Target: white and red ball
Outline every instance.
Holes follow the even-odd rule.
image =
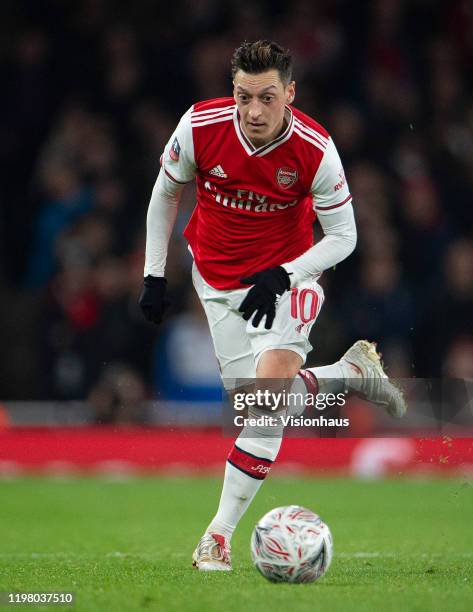
[[[262,517],[254,529],[251,538],[251,552],[254,564],[258,570],[264,577],[273,582],[306,583],[315,581],[325,574],[331,563],[333,552],[333,542],[330,530],[317,514],[301,506],[292,505],[284,507],[275,508]]]

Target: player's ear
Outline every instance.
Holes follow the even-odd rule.
[[[286,90],[286,103],[288,104],[292,104],[295,98],[295,81],[292,81],[287,85]]]

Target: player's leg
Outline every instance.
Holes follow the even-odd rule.
[[[218,509],[199,544],[194,557],[196,566],[202,570],[220,570],[231,569],[230,554],[230,541],[236,526],[247,510],[269,472],[272,464],[276,459],[282,440],[283,424],[279,422],[268,427],[263,425],[248,425],[244,427],[229,454],[226,465],[222,492]],[[261,355],[256,374],[256,385],[265,378],[278,379],[284,381],[292,380],[302,365],[302,359],[297,353],[287,350],[271,350]],[[258,418],[268,413],[271,405],[254,407],[248,409],[248,417]],[[277,420],[277,416],[272,412],[273,419]],[[262,381],[262,388],[266,385]]]
[[[240,379],[255,379],[256,371],[252,348],[246,333],[246,323],[237,311],[241,295],[236,297],[232,292],[215,290],[204,281],[194,265],[193,272],[193,282],[207,317],[217,359],[220,367],[222,379],[227,392],[231,394]],[[231,555],[230,540],[236,525],[248,506],[248,499],[254,495],[253,489],[257,483],[243,474],[227,460],[222,491],[217,511],[199,542],[193,555],[193,565],[203,571],[217,570],[224,571],[231,570]],[[233,447],[230,454],[235,452]]]
[[[255,422],[262,423],[257,425],[249,424],[243,428],[229,456],[229,461],[250,479],[247,488],[251,489],[251,496],[247,495],[244,511],[248,507],[263,481],[267,477],[280,449],[284,428],[280,417],[284,416],[286,407],[280,399],[276,402],[260,402],[253,406],[248,406],[248,417],[255,419]],[[284,391],[290,391],[294,378],[303,364],[303,359],[299,353],[285,347],[284,349],[268,349],[260,355],[257,364],[255,384],[255,391],[268,391],[282,398]],[[271,424],[266,424],[267,420],[259,418],[271,416]]]
[[[277,314],[271,330],[266,331],[262,325],[255,329],[249,323],[247,330],[256,356],[258,368],[260,364],[264,365],[266,371],[263,375],[268,376],[273,369],[273,363],[269,363],[269,369],[265,356],[274,349],[289,350],[299,355],[301,367],[305,362],[307,354],[313,349],[309,341],[310,332],[321,310],[324,300],[324,293],[322,287],[315,281],[306,281],[299,286],[284,294],[277,305]],[[292,390],[299,393],[306,389],[312,391],[312,383],[315,379],[313,374],[300,369],[295,372],[291,372],[294,383]],[[287,413],[296,417],[304,411],[305,404],[287,406]]]
[[[401,390],[389,380],[385,373],[374,343],[363,340],[359,340],[348,350],[338,362],[330,365],[301,370],[297,377],[303,380],[306,387],[314,396],[318,393],[331,393],[348,392],[359,396],[385,408],[392,417],[402,417],[406,411],[406,403]],[[293,289],[282,298],[278,308],[278,323],[286,328],[279,330],[282,338],[298,350],[301,355],[307,354],[312,348],[308,341],[309,334],[314,323],[317,318],[324,300],[322,288],[315,282],[309,282]],[[300,414],[305,407],[289,406],[289,411],[294,415]],[[266,336],[266,341],[270,340],[270,336]]]
[[[249,325],[242,318],[237,309],[247,291],[221,292],[208,286],[202,279],[198,271],[194,268],[194,283],[207,316],[224,383],[228,391],[241,378],[251,378],[257,381],[269,378],[285,381],[294,379],[305,358],[305,350],[310,346],[306,338],[293,334],[291,324],[289,325],[291,336],[282,334],[288,326],[287,321],[290,305],[284,304],[278,307],[278,316],[281,320],[271,334],[261,326],[261,335],[267,337],[266,342],[254,328],[247,334]],[[217,512],[200,541],[194,554],[194,563],[200,570],[231,570],[229,543],[236,526],[254,498],[278,453],[282,439],[283,425],[278,423],[276,427],[244,427],[229,454],[226,466],[222,492]],[[249,416],[259,417],[268,406],[249,410]]]
[[[270,425],[263,424],[259,425],[248,424],[243,428],[228,457],[222,494],[218,511],[208,528],[211,533],[223,534],[228,543],[239,521],[245,513],[268,474],[278,454],[282,440],[284,427],[280,419],[281,411],[274,413],[272,404],[260,405],[248,407],[248,416],[257,419],[270,413],[275,417]],[[264,391],[269,385],[273,392],[289,391],[305,360],[306,354],[311,348],[308,338],[310,328],[318,314],[323,301],[323,290],[315,283],[308,283],[302,288],[314,299],[302,321],[293,319],[296,315],[291,300],[291,295],[287,294],[280,299],[272,329],[267,331],[264,327],[264,321],[255,329],[250,321],[246,324],[246,337],[251,344],[253,360],[256,364],[255,381],[257,389]],[[236,311],[245,292],[235,292],[231,306],[235,309],[235,313],[243,321]],[[222,569],[217,567],[205,567],[204,569]]]
[[[246,323],[236,311],[234,307],[235,299],[233,292],[216,290],[205,282],[194,263],[192,271],[192,278],[194,286],[207,318],[217,360],[220,368],[220,372],[225,389],[229,392],[237,386],[239,379],[249,379],[254,378],[256,371],[251,345],[246,335]]]
[[[314,395],[318,393],[336,393],[343,392],[356,395],[384,408],[392,417],[401,418],[405,414],[407,407],[402,391],[390,380],[384,371],[381,359],[381,355],[377,352],[375,343],[364,340],[359,340],[347,351],[339,361],[331,365],[309,368],[300,372],[308,390]]]
[[[320,311],[324,298],[322,288],[316,283],[307,283],[285,294],[278,305],[275,321],[271,330],[264,330],[264,320],[258,328],[253,328],[250,321],[246,325],[237,311],[243,292],[218,292],[202,282],[200,275],[196,273],[194,281],[208,318],[216,352],[222,371],[222,377],[227,388],[238,378],[278,379],[287,383],[299,375],[309,388],[312,381],[333,384],[333,380],[346,381],[346,375],[353,373],[344,371],[345,363],[299,372],[307,354],[312,348],[308,340],[309,333]],[[194,554],[194,564],[201,570],[231,570],[229,541],[239,521],[251,503],[277,456],[281,445],[283,430],[282,424],[268,428],[248,426],[243,429],[228,457],[221,497],[217,513],[209,525]],[[263,408],[251,409],[256,417]],[[345,356],[350,357],[353,352],[351,348]]]
[[[281,445],[284,427],[280,418],[284,413],[280,404],[278,411],[273,411],[274,405],[261,403],[255,406],[248,407],[248,417],[256,422],[261,417],[271,416],[272,424],[247,424],[242,430],[228,456],[224,487],[219,511],[209,528],[224,530],[226,537],[230,539],[238,523],[248,508],[275,461]],[[262,355],[257,367],[254,392],[259,390],[263,392],[269,387],[273,393],[283,393],[285,384],[290,384],[304,362],[298,353],[284,349],[282,350],[269,350]],[[227,523],[220,522],[224,515]],[[271,379],[267,384],[266,379]]]

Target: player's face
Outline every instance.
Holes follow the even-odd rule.
[[[261,146],[277,137],[284,127],[285,106],[293,101],[295,93],[295,83],[291,82],[286,87],[281,80],[277,70],[273,69],[259,74],[250,74],[240,70],[234,75],[234,97],[240,114],[241,124],[245,132],[255,146]]]

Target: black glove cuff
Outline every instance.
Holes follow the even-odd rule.
[[[144,279],[144,286],[147,287],[151,288],[156,287],[162,287],[166,288],[167,282],[166,278],[162,277],[156,277],[149,275],[147,275]]]

